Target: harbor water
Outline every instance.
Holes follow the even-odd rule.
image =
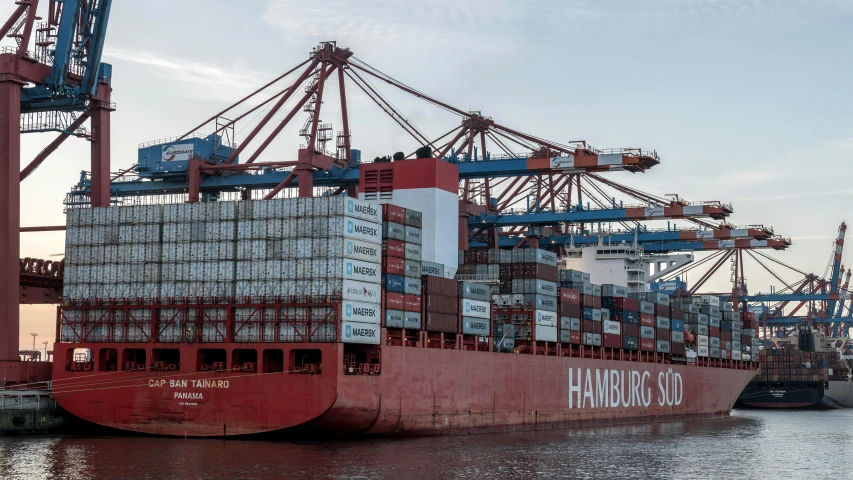
[[[850,478],[853,462],[849,452],[853,442],[853,409],[826,411],[791,411],[735,410],[730,418],[528,433],[429,438],[299,442],[196,440],[132,437],[87,438],[71,436],[13,437],[0,438],[0,479],[86,479],[109,478],[138,479],[387,479],[432,478],[440,479],[631,478],[714,479],[725,478]]]

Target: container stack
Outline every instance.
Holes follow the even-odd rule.
[[[422,271],[422,213],[411,209],[405,209],[405,261],[404,280],[405,284],[404,291],[404,325],[406,329],[420,330],[422,325],[422,283],[421,279]]]
[[[581,322],[580,291],[566,287],[559,287],[559,302],[558,313],[560,320],[560,342],[564,344],[570,344],[577,345],[581,344]]]
[[[458,333],[459,315],[458,282],[453,279],[429,275],[424,275],[422,279],[422,306],[421,317],[423,321],[423,330],[430,332],[453,333]]]
[[[469,282],[459,282],[459,295],[461,303],[461,333],[468,335],[474,335],[487,337],[491,335],[491,309],[489,289],[488,285]]]
[[[601,286],[590,283],[575,284],[573,281],[569,286],[578,289],[581,294],[580,301],[582,306],[581,313],[581,344],[589,346],[602,346],[603,323],[601,308]]]
[[[655,331],[656,337],[655,344],[656,346],[655,351],[659,353],[671,353],[671,315],[670,298],[668,295],[657,293],[655,296]]]
[[[755,334],[757,326],[755,315],[753,312],[745,312],[741,314],[743,327],[741,336],[742,360],[756,362],[759,360],[757,355],[760,349],[760,340]]]
[[[631,294],[632,299],[637,299],[640,319],[640,351],[672,354],[672,331],[670,297],[665,294],[650,292],[638,292]]]
[[[467,251],[460,256],[463,263],[458,272],[469,275],[482,275],[501,280],[498,286],[489,287],[489,291],[492,308],[495,342],[499,342],[498,336],[505,337],[505,331],[499,325],[512,325],[513,340],[528,342],[539,341],[555,343],[559,341],[559,306],[557,276],[557,255],[545,250],[528,248],[509,250]]]
[[[500,283],[509,285],[514,305],[519,305],[532,310],[533,331],[532,336],[534,341],[558,342],[558,312],[557,261],[556,254],[540,249],[516,249],[499,251],[510,253],[510,264],[505,265],[501,264],[499,270],[501,279],[512,279],[508,282],[504,281]],[[490,260],[498,256],[490,253]]]
[[[699,297],[700,299],[700,313],[707,315],[708,319],[709,358],[719,359],[724,358],[722,355],[722,345],[720,336],[722,319],[720,309],[720,302],[718,297],[709,295],[703,295]]]
[[[686,315],[684,311],[671,305],[670,308],[670,353],[675,356],[683,357],[686,353],[686,349],[684,339],[684,331]]]
[[[285,303],[293,299],[336,297],[342,298],[341,340],[378,344],[380,264],[380,216],[377,207],[345,196],[234,202],[217,202],[82,209],[69,214],[68,234],[69,252],[65,291],[67,299],[99,299],[116,301],[159,298],[179,301],[231,297],[250,302],[277,296]],[[333,341],[337,336],[338,317],[331,307],[312,307],[310,319],[305,307],[289,307],[283,314],[301,325],[285,322],[275,331],[276,312],[252,313],[256,309],[239,308],[234,311],[234,338],[238,341],[305,341]],[[183,341],[222,342],[225,337],[225,309],[212,307],[198,313],[198,317],[177,315],[175,308],[163,308],[158,314],[160,319],[158,332],[127,332],[128,342],[152,337],[162,342]],[[115,259],[118,263],[92,269],[98,259]]]
[[[733,359],[732,331],[735,311],[731,302],[721,302],[720,307],[720,332],[721,354],[722,359]]]
[[[637,300],[638,304],[639,318],[639,333],[640,339],[639,350],[645,352],[654,352],[656,347],[656,331],[655,304],[653,301]]]
[[[515,347],[515,341],[516,329],[514,324],[507,322],[502,322],[500,323],[496,322],[494,328],[494,350],[498,352],[511,352]]]
[[[637,300],[628,297],[627,287],[617,285],[607,284],[601,286],[602,292],[601,303],[603,316],[608,318],[603,321],[604,333],[603,346],[628,350],[639,350],[641,339]]]
[[[161,233],[162,223],[162,205],[126,207],[122,209],[73,209],[68,212],[66,236],[66,265],[64,277],[64,294],[66,298],[93,300],[97,298],[151,298],[160,296],[160,273],[162,253]]]
[[[743,355],[743,346],[742,342],[743,326],[742,313],[736,310],[731,313],[731,360],[744,360]]]
[[[420,330],[422,323],[421,312],[422,308],[421,253],[421,234],[420,229],[421,213],[390,204],[382,204],[381,208],[382,214],[382,257],[383,313],[384,325],[388,328],[400,328]]]
[[[786,343],[777,348],[764,349],[757,355],[760,359],[761,368],[756,375],[755,380],[776,382],[789,381],[814,381],[843,380],[843,374],[848,370],[841,364],[839,352],[802,352],[796,344]]]
[[[497,263],[489,263],[489,254],[490,250],[465,250],[459,251],[458,268],[456,274],[464,276],[473,276],[479,278],[497,279],[500,275],[500,265]],[[500,294],[500,286],[496,285],[494,290],[490,289],[490,295]]]

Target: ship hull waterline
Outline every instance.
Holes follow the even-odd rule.
[[[59,404],[71,414],[97,425],[133,432],[169,436],[206,437],[240,436],[294,430],[318,436],[378,435],[387,436],[413,436],[522,431],[728,416],[739,394],[755,374],[755,370],[598,359],[382,346],[382,369],[380,375],[347,375],[343,367],[343,344],[311,344],[322,351],[324,366],[320,374],[173,371],[157,372],[69,372],[60,364],[54,366],[54,393]],[[70,344],[69,348],[120,348],[128,344]],[[182,346],[182,358],[191,358],[198,346]],[[259,349],[270,348],[270,344],[256,344]],[[240,348],[252,348],[255,344],[240,344]]]

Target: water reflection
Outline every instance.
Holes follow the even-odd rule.
[[[512,434],[454,437],[293,443],[289,442],[163,439],[142,437],[84,438],[74,437],[0,438],[0,478],[92,479],[97,478],[146,479],[204,479],[328,478],[332,479],[379,478],[497,479],[556,478],[734,478],[739,477],[844,478],[852,466],[848,452],[853,443],[853,435],[846,426],[853,418],[853,411],[841,410],[824,412],[792,412],[736,411],[732,417],[723,419]]]

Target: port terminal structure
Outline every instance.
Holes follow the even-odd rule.
[[[52,261],[20,258],[21,206],[20,192],[22,184],[65,140],[72,136],[89,141],[91,148],[90,176],[92,183],[89,197],[92,207],[110,206],[110,116],[115,107],[111,100],[111,66],[101,61],[112,0],[15,0],[13,12],[0,28],[0,38],[8,42],[0,47],[0,191],[0,320],[0,380],[4,385],[24,382],[49,376],[50,364],[46,362],[21,362],[19,355],[19,303],[42,303],[55,301],[61,281],[61,260],[55,268]],[[21,133],[59,132],[59,136],[22,169],[21,156]]]
[[[459,194],[460,249],[538,246],[558,250],[601,242],[636,243],[651,253],[706,251],[730,255],[765,249],[784,250],[791,242],[763,225],[738,226],[727,221],[734,207],[721,201],[690,202],[677,195],[657,196],[605,178],[604,172],[642,173],[661,163],[656,151],[634,148],[597,149],[584,141],[555,142],[508,127],[479,111],[464,111],[421,92],[372,67],[335,42],[321,42],[303,62],[179,136],[139,145],[139,158],[131,167],[111,173],[110,130],[112,66],[101,61],[111,1],[17,0],[15,10],[3,25],[0,37],[15,43],[0,50],[0,107],[4,112],[0,146],[4,187],[0,217],[0,259],[2,334],[0,354],[8,380],[32,378],[18,362],[18,305],[22,303],[53,303],[61,297],[62,261],[19,258],[20,234],[34,231],[63,230],[63,226],[20,228],[20,185],[71,135],[91,143],[91,165],[66,196],[66,208],[102,207],[164,200],[187,202],[267,198],[284,195],[357,194],[362,152],[353,148],[346,89],[364,94],[412,138],[412,150],[393,161],[413,158],[426,147],[428,155],[458,165],[460,177]],[[387,85],[456,116],[459,123],[437,138],[424,134],[375,85]],[[260,156],[300,111],[308,114],[298,133],[305,141],[292,161],[260,162]],[[20,134],[32,132],[56,132],[60,134],[21,170]],[[321,120],[322,105],[335,100],[340,101],[340,130]],[[235,136],[236,124],[252,127],[239,144]],[[172,145],[190,145],[185,148],[162,153]],[[667,223],[666,227],[648,227],[644,222]],[[40,5],[45,12],[40,18],[36,12]],[[379,182],[380,189],[394,186]]]
[[[772,336],[783,337],[795,331],[797,326],[807,318],[828,337],[849,337],[850,329],[853,324],[853,292],[850,288],[852,272],[841,263],[847,226],[843,221],[832,244],[829,257],[823,274],[810,273],[780,261],[761,251],[749,249],[737,249],[715,252],[700,261],[675,268],[661,276],[661,282],[670,282],[691,272],[699,279],[688,289],[684,289],[684,295],[696,294],[715,274],[725,274],[728,263],[733,291],[716,294],[734,299],[754,312],[765,333],[764,338]],[[747,262],[769,273],[781,285],[771,286],[769,292],[749,293],[745,273]]]

